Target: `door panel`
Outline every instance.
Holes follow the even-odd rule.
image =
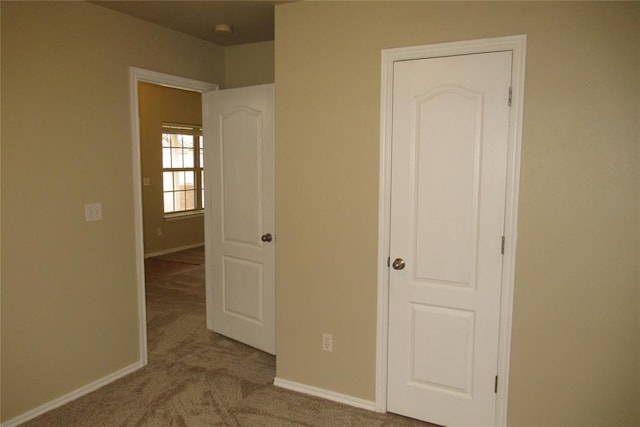
[[[203,98],[206,173],[207,203],[205,211],[206,235],[207,326],[216,332],[275,355],[275,241],[262,241],[262,235],[274,234],[275,221],[274,120],[273,112],[274,88],[273,84],[204,93]]]
[[[262,141],[260,127],[264,117],[260,111],[247,108],[237,108],[225,115],[219,117],[221,136],[220,154],[222,161],[222,204],[223,240],[227,243],[245,244],[250,246],[259,247],[260,240],[255,240],[262,228],[262,183],[261,146]]]
[[[412,374],[410,380],[418,386],[422,386],[445,392],[454,392],[464,397],[469,397],[471,393],[472,375],[473,369],[472,365],[474,318],[474,313],[469,311],[446,308],[430,305],[413,303],[411,307],[411,311],[413,328],[411,340],[413,347]]]
[[[387,410],[444,425],[493,425],[495,421],[494,383],[497,367],[502,256],[501,250],[504,222],[509,108],[508,97],[511,75],[511,51],[446,57],[396,62],[394,68],[390,248],[391,258],[404,258],[406,269],[390,269]]]
[[[475,268],[475,233],[477,218],[477,178],[480,142],[478,128],[482,112],[481,95],[452,86],[437,89],[415,103],[417,125],[415,146],[417,163],[412,179],[416,191],[415,224],[416,276],[428,280],[436,280],[454,285],[473,286],[472,279]],[[439,120],[443,117],[450,117],[456,120]],[[449,141],[445,145],[438,142],[444,140]]]
[[[264,308],[262,294],[263,296],[263,272],[262,263],[245,260],[227,256],[223,256],[222,286],[222,311],[228,315],[232,315],[248,321],[261,323],[263,320],[263,312]]]

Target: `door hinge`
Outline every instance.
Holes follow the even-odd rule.
[[[502,236],[501,241],[501,255],[504,255],[505,245],[505,236]]]
[[[512,87],[509,87],[508,100],[508,106],[511,107],[512,103]]]
[[[495,376],[494,389],[494,393],[497,394],[498,386],[498,376]]]
[[[387,260],[387,267],[390,267],[390,257],[388,257]]]

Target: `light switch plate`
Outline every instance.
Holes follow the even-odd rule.
[[[103,220],[102,213],[102,206],[100,202],[92,203],[85,204],[85,218],[87,222]]]

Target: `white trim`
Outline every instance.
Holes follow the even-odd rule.
[[[164,255],[181,251],[194,248],[200,247],[205,245],[204,241],[199,243],[191,244],[178,247],[164,250],[150,253],[145,253],[144,258],[148,258],[158,256]]]
[[[139,106],[138,97],[138,82],[146,82],[164,86],[199,92],[204,92],[218,89],[218,85],[211,83],[166,74],[134,67],[130,67],[130,109],[132,140],[132,168],[134,203],[135,248],[137,288],[138,311],[139,347],[140,361],[144,367],[148,362],[147,352],[146,307],[145,298],[144,259],[143,222],[141,160],[139,130],[140,126],[138,110]]]
[[[24,423],[42,414],[59,407],[83,396],[102,387],[127,375],[143,367],[142,363],[139,361],[108,375],[98,380],[83,386],[71,392],[53,400],[35,408],[12,419],[2,423],[1,427],[13,427]]]
[[[187,211],[181,211],[169,213],[164,214],[163,220],[168,222],[173,221],[185,220],[202,217],[204,216],[204,209],[202,209]]]
[[[496,426],[507,426],[507,412],[514,281],[517,235],[517,212],[519,189],[521,138],[523,115],[526,44],[526,35],[514,36],[382,50],[380,153],[378,247],[378,282],[376,384],[376,395],[375,410],[386,413],[387,389],[388,307],[389,294],[388,290],[389,280],[387,262],[389,256],[390,230],[390,207],[391,151],[393,64],[397,61],[500,51],[512,51],[512,104],[509,121],[509,138],[505,220],[505,251],[503,260],[498,362],[497,372],[500,380],[496,400]]]
[[[217,90],[219,86],[216,84],[192,79],[134,67],[130,67],[131,74],[135,76],[138,81],[152,83],[158,85],[197,92],[201,93],[213,90]]]
[[[320,388],[315,387],[283,379],[276,377],[274,380],[274,386],[305,394],[321,398],[355,407],[372,411],[375,410],[376,406],[375,402],[350,396]]]

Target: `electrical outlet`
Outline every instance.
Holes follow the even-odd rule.
[[[157,230],[157,236],[161,236],[162,234],[162,228],[158,227]]]
[[[323,351],[333,352],[333,339],[332,334],[324,333],[323,332],[322,339],[322,347]]]

